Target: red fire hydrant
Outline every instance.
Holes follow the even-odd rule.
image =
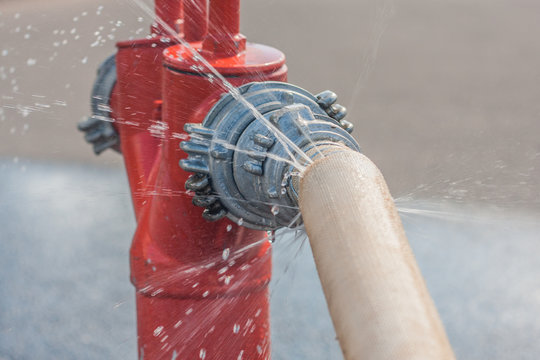
[[[358,143],[349,135],[353,125],[345,120],[346,109],[336,103],[337,95],[327,90],[316,96],[286,82],[287,72],[284,55],[278,50],[262,45],[247,43],[245,37],[239,33],[239,0],[156,0],[156,21],[148,38],[118,43],[118,53],[104,62],[99,70],[92,97],[92,116],[79,126],[97,154],[110,147],[123,153],[137,221],[137,227],[131,250],[131,277],[136,289],[140,359],[266,359],[270,357],[270,340],[268,287],[271,275],[270,245],[266,232],[252,229],[270,230],[301,223],[297,205],[298,196],[292,174],[330,143],[359,151]]]
[[[183,127],[187,123],[201,123],[205,115],[225,90],[199,62],[190,49],[180,43],[176,35],[186,41],[235,87],[249,82],[270,80],[285,81],[287,74],[284,55],[278,50],[262,45],[246,43],[245,37],[239,33],[239,0],[211,0],[207,9],[207,0],[155,0],[156,15],[161,19],[152,26],[152,35],[144,39],[119,42],[117,55],[100,69],[101,80],[94,89],[94,100],[110,107],[103,116],[115,119],[113,124],[97,116],[80,125],[97,153],[114,146],[123,153],[137,221],[137,228],[131,248],[131,280],[136,289],[139,355],[143,359],[266,359],[270,357],[270,339],[268,286],[271,274],[270,246],[265,232],[246,229],[227,219],[209,223],[201,217],[202,209],[192,205],[192,196],[183,188],[189,174],[179,167],[178,161],[187,156],[178,146],[185,139]],[[176,29],[177,34],[167,33],[169,28]],[[94,113],[102,111],[97,104]]]

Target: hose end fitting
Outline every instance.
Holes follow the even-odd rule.
[[[207,220],[214,221],[226,216],[239,224],[253,229],[268,230],[299,225],[301,221],[297,204],[297,195],[293,181],[320,151],[320,147],[340,145],[359,151],[359,147],[348,131],[353,129],[351,124],[343,120],[346,113],[345,108],[335,104],[338,96],[328,91],[315,96],[303,89],[287,83],[275,82],[248,83],[238,89],[239,93],[225,94],[214,106],[207,115],[202,124],[186,124],[185,129],[190,135],[190,140],[182,142],[179,146],[190,156],[179,163],[183,169],[194,173],[186,183],[186,189],[196,192],[192,203],[206,208],[203,215]]]

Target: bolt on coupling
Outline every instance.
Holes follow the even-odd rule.
[[[294,181],[306,165],[320,153],[319,149],[337,145],[359,151],[359,146],[351,135],[352,124],[344,120],[347,111],[343,106],[335,104],[338,96],[328,90],[316,96],[301,88],[287,83],[277,82],[261,82],[247,84],[238,88],[239,94],[224,94],[209,112],[201,124],[186,124],[185,128],[191,139],[180,144],[181,149],[188,153],[188,158],[180,161],[181,168],[194,173],[186,183],[186,189],[194,192],[193,205],[204,207],[203,217],[213,222],[226,216],[240,225],[259,230],[272,230],[301,224]]]

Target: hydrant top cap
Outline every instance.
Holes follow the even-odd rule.
[[[279,69],[285,65],[285,56],[281,51],[269,46],[253,43],[247,43],[245,51],[235,56],[218,58],[205,53],[202,55],[217,71],[224,75],[242,75],[252,73],[261,73],[273,72]],[[194,71],[192,66],[203,66],[202,71],[204,73],[209,72],[204,65],[196,60],[189,49],[182,45],[175,45],[168,48],[164,51],[164,59],[165,65],[174,70],[185,72],[191,72],[198,73],[201,71]],[[191,44],[195,50],[201,51],[201,47],[200,43]]]

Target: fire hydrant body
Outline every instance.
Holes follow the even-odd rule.
[[[267,46],[248,43],[239,32],[239,0],[210,0],[207,10],[207,0],[156,0],[157,21],[152,27],[152,35],[144,39],[119,42],[115,59],[109,58],[100,69],[93,93],[93,116],[79,126],[98,154],[109,146],[123,153],[138,226],[131,246],[131,279],[136,288],[139,356],[144,359],[268,359],[270,355],[269,298],[268,288],[271,276],[271,246],[265,231],[301,223],[297,205],[297,170],[329,144],[360,150],[350,133],[353,125],[345,120],[346,108],[336,103],[337,95],[329,90],[316,95],[288,83],[285,56],[279,51]]]
[[[110,102],[128,175],[137,222],[137,227],[131,250],[131,279],[136,288],[139,355],[141,359],[263,359],[270,358],[270,339],[268,289],[271,273],[271,251],[265,232],[247,229],[227,219],[209,223],[201,217],[202,209],[192,205],[192,197],[183,186],[190,175],[179,167],[178,162],[187,156],[178,146],[185,137],[183,128],[186,123],[201,123],[208,111],[225,91],[222,83],[195,58],[191,46],[235,87],[249,82],[271,80],[286,81],[285,55],[273,48],[249,43],[238,32],[238,1],[210,1],[209,32],[205,24],[197,23],[198,29],[184,29],[183,33],[190,41],[188,47],[164,31],[162,26],[154,26],[154,35],[146,39],[120,42],[116,56],[117,80]],[[205,1],[189,1],[184,4],[184,26],[195,23],[187,14],[204,19]],[[183,10],[176,5],[181,1],[163,1],[156,5],[158,15],[166,7],[180,15],[169,17],[169,27],[176,26]],[[199,2],[198,12],[187,6]]]

